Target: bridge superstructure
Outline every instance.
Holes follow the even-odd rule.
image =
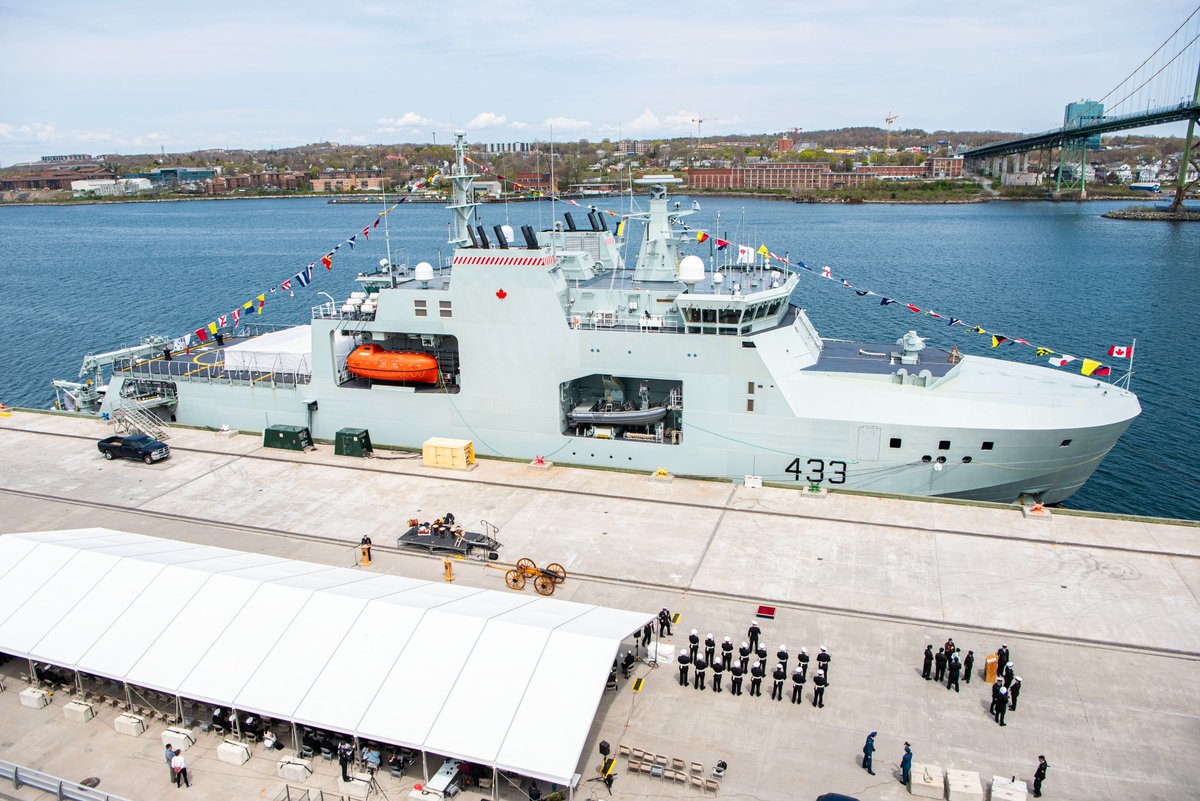
[[[1018,138],[971,148],[963,153],[964,158],[978,169],[983,165],[989,174],[1004,176],[1008,171],[1010,158],[1015,157],[1015,172],[1027,172],[1031,152],[1043,151],[1043,164],[1052,163],[1052,152],[1059,151],[1055,191],[1078,189],[1081,197],[1086,196],[1086,157],[1088,140],[1100,135],[1182,121],[1188,121],[1187,137],[1179,168],[1175,208],[1181,203],[1191,160],[1196,121],[1200,118],[1200,7],[1197,7],[1163,43],[1124,80],[1098,100],[1075,105],[1079,110],[1065,120],[1062,126]],[[1077,164],[1075,181],[1063,181],[1068,167]],[[1163,104],[1157,98],[1176,97],[1174,102]],[[1111,114],[1114,108],[1122,113]]]

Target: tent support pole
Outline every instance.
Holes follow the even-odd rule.
[[[237,710],[233,708],[232,713],[233,729],[236,737],[239,741],[242,739],[242,735],[240,727],[240,717]]]
[[[31,680],[30,685],[36,687],[40,682],[36,666],[36,664],[32,659],[28,659],[29,667],[29,675]]]
[[[82,679],[79,670],[75,668],[75,682],[76,688],[78,695],[83,696],[83,690]]]
[[[292,744],[295,751],[299,758],[301,747],[301,743],[298,734],[298,729],[296,723],[293,721],[291,725],[292,739]]]
[[[126,709],[131,712],[133,708],[132,698],[132,694],[130,690],[128,682],[127,681],[122,683],[125,691],[126,703]]]
[[[493,770],[492,797],[493,801],[499,798],[500,788],[498,780],[498,768],[493,764]]]
[[[183,718],[182,710],[183,711],[181,696],[177,694],[175,698],[176,700],[176,719],[177,723],[182,724]]]
[[[428,776],[429,776],[428,772],[427,765],[426,751],[422,750],[422,759],[423,781],[427,784],[429,780]]]

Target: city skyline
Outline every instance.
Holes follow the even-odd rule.
[[[1196,8],[1191,1],[1168,0],[1132,11],[1112,1],[1055,3],[1000,2],[980,11],[936,9],[913,2],[847,2],[832,10],[750,3],[736,10],[709,2],[692,3],[682,12],[618,2],[584,12],[536,2],[489,3],[448,15],[435,6],[394,7],[368,2],[335,8],[324,4],[268,2],[238,5],[222,0],[197,7],[167,7],[128,0],[100,7],[70,0],[43,7],[0,2],[0,18],[12,41],[0,81],[0,166],[60,153],[147,153],[215,148],[286,148],[325,140],[351,144],[448,141],[453,130],[465,129],[473,142],[520,141],[714,136],[882,125],[887,115],[897,114],[896,129],[1038,131],[1059,125],[1066,102],[1098,98],[1128,75]],[[1196,65],[1170,65],[1183,92]],[[1144,132],[1183,132],[1178,124]],[[1176,103],[1178,98],[1146,98],[1144,102]]]

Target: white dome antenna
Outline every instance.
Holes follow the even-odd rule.
[[[690,255],[685,257],[680,261],[679,268],[679,280],[687,285],[689,288],[704,280],[705,276],[705,266],[703,260],[699,257],[695,255]]]
[[[433,266],[427,262],[421,262],[416,265],[414,273],[415,279],[422,282],[422,286],[428,286],[428,283],[433,280],[434,276]]]

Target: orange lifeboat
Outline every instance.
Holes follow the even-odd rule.
[[[377,344],[364,344],[355,349],[347,358],[347,368],[350,373],[358,377],[384,381],[436,384],[439,380],[438,361],[429,354],[413,352],[389,351]]]

